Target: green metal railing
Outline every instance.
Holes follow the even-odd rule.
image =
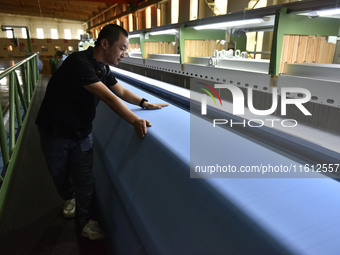
[[[0,142],[3,165],[2,174],[3,176],[6,172],[10,162],[16,145],[18,134],[20,131],[23,124],[23,120],[28,110],[34,90],[36,86],[39,74],[37,64],[37,53],[35,53],[6,70],[0,74],[0,81],[6,77],[9,81],[9,127],[7,132],[5,127],[3,110],[0,103]],[[22,83],[21,85],[16,71],[20,71]],[[0,175],[0,184],[5,179]],[[17,131],[15,130],[17,125]]]

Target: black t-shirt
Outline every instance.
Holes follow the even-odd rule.
[[[56,138],[72,138],[76,139],[86,137],[92,130],[92,122],[95,116],[96,109],[99,99],[94,95],[85,89],[84,86],[101,81],[108,87],[116,84],[117,82],[108,65],[104,65],[96,61],[93,57],[93,48],[89,47],[86,51],[76,52],[67,57],[61,66],[51,78],[47,87],[45,96],[42,103],[35,123],[46,133],[50,136]]]

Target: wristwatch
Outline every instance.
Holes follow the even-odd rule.
[[[139,106],[142,108],[146,108],[143,106],[144,102],[148,102],[148,100],[144,98],[142,98],[142,99],[139,104]]]

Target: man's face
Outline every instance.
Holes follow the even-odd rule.
[[[110,65],[118,65],[118,64],[124,57],[125,53],[128,48],[128,46],[129,42],[127,37],[122,34],[120,34],[119,40],[113,43],[111,47],[108,47],[107,51],[106,52],[106,62]]]

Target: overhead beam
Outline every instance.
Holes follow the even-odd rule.
[[[109,22],[127,15],[134,11],[130,11],[121,12],[114,16],[108,18],[104,15],[111,10],[106,10],[101,13],[97,15],[96,14],[96,18],[93,18],[87,21],[88,29],[89,30],[96,27],[103,25]],[[145,8],[151,5],[164,1],[165,0],[150,0],[148,1],[143,3],[137,6],[136,7],[136,8],[141,9]]]
[[[40,1],[40,7],[37,1],[25,0],[16,1],[8,0],[1,0],[0,5],[0,12],[8,14],[24,15],[31,16],[46,17],[62,19],[68,19],[82,21],[84,22],[99,13],[108,8],[112,4],[104,2],[85,1],[71,0],[48,0]]]
[[[48,10],[43,10],[42,12],[42,16],[44,17],[48,17],[62,19],[75,19],[80,21],[84,21],[85,20],[89,17],[93,16],[95,13],[91,11],[85,10],[86,11],[80,10],[76,12],[72,10],[68,9],[59,9],[51,8]],[[6,14],[26,15],[31,16],[36,16],[41,17],[40,11],[35,10],[37,9],[31,7],[24,10],[9,6],[4,6],[4,4],[0,3],[0,10],[5,10]]]

